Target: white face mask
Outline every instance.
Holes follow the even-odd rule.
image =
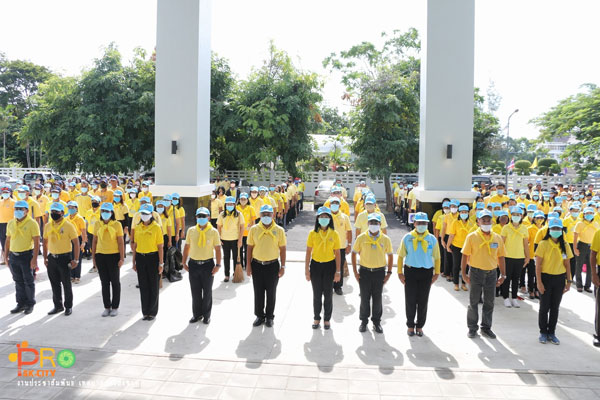
[[[446,208],[444,208],[443,211],[444,214],[448,214],[450,211],[450,209]]]
[[[482,225],[484,224],[480,225],[481,230],[484,232],[490,232],[492,227],[491,225]]]
[[[457,212],[458,210],[458,208],[456,207],[451,207],[450,210],[453,214]]]
[[[144,192],[148,192],[149,188],[147,187],[143,187],[142,190]]]
[[[146,222],[150,220],[152,216],[151,214],[142,214],[141,216],[141,220],[144,222]]]
[[[369,225],[369,230],[372,234],[376,234],[379,233],[380,229],[380,225],[376,224],[372,225]]]

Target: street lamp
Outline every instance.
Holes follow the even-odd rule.
[[[508,188],[508,164],[510,155],[509,154],[509,134],[510,120],[513,115],[519,111],[519,109],[516,109],[509,115],[506,130],[507,131],[506,136],[506,147],[507,151],[506,166],[505,187],[507,191]]]

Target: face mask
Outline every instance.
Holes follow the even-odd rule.
[[[574,200],[578,200],[579,199],[579,195],[574,195],[573,198]]]
[[[502,189],[498,189],[497,192],[498,195],[502,195],[504,194],[504,190]]]
[[[528,212],[527,214],[529,218],[529,219],[533,219],[533,217],[534,213],[532,212]]]
[[[22,219],[25,215],[25,211],[21,210],[15,210],[14,213],[15,218],[18,219]]]
[[[513,223],[519,223],[521,220],[521,216],[512,216],[511,218]]]
[[[135,198],[136,196],[136,194],[134,193],[130,193],[129,195],[131,199]]]
[[[2,198],[4,199],[8,199],[10,196],[10,194],[8,193],[2,193]]]
[[[59,220],[62,216],[60,213],[53,213],[55,212],[51,213],[51,218],[55,221]]]
[[[562,230],[550,230],[550,236],[554,238],[558,238],[562,236]]]
[[[270,192],[274,192],[275,190],[275,188],[273,187],[271,187],[269,188]]]
[[[93,208],[95,208],[99,207],[99,203],[97,202],[93,202],[91,203]]]
[[[376,234],[379,233],[380,229],[380,225],[376,224],[372,225],[369,225],[369,230],[372,234]]]
[[[261,221],[263,224],[264,225],[270,225],[272,222],[272,217],[268,216],[263,216],[262,218],[261,216]]]
[[[86,193],[88,192],[88,188],[86,187],[82,187],[81,190],[82,193]]]
[[[537,201],[538,199],[539,201],[539,196],[532,196],[533,200]]]
[[[490,192],[491,196],[495,196],[497,193],[497,191],[493,190]]]
[[[214,195],[215,194],[211,195],[211,199],[213,200],[217,197]]]
[[[493,211],[493,213],[494,217],[498,218],[499,216],[500,211]]]
[[[99,187],[98,186],[97,184],[92,184],[92,189],[95,190]]]
[[[318,218],[318,220],[319,224],[323,227],[327,227],[329,224],[330,219],[325,217],[326,218]]]
[[[159,214],[162,214],[164,212],[165,208],[163,207],[157,207],[156,210]]]
[[[22,200],[26,198],[26,193],[20,192],[18,192],[18,198]]]
[[[105,183],[101,183],[100,186],[102,189],[106,189],[107,188],[107,184]]]
[[[111,218],[112,214],[111,212],[102,212],[101,215],[102,219],[106,221],[107,220]]]
[[[208,218],[206,217],[202,217],[204,218],[197,218],[197,224],[200,226],[205,226],[208,222]]]
[[[179,200],[173,200],[172,203],[174,205],[178,205],[179,204]]]
[[[587,221],[592,221],[594,219],[594,215],[592,214],[585,214],[584,217]]]
[[[543,198],[546,202],[547,201],[551,198],[548,196],[543,196]]]
[[[491,231],[491,225],[482,225],[484,224],[480,225],[480,229],[484,232],[486,232],[486,233]]]
[[[338,204],[330,204],[330,208],[332,212],[338,212],[340,207],[340,205]]]
[[[143,187],[142,190],[144,192],[148,192],[149,188],[147,187]]]
[[[427,226],[425,225],[417,225],[415,228],[417,232],[417,233],[422,234],[427,231]]]
[[[141,216],[141,220],[144,222],[148,222],[151,219],[152,215],[150,214],[142,214]]]
[[[461,213],[460,216],[460,218],[464,220],[468,219],[469,215],[466,213]]]
[[[227,205],[226,208],[226,210],[230,212],[234,210],[235,207],[232,205]]]
[[[556,198],[554,199],[557,204],[561,204],[562,202],[562,198]]]
[[[365,206],[366,210],[370,213],[372,213],[375,209],[374,205],[370,204]]]
[[[448,214],[450,211],[450,209],[448,208],[444,208],[443,211],[444,214]]]
[[[114,197],[114,202],[119,203],[121,201],[121,197]]]
[[[521,195],[520,196],[521,199],[526,199],[527,195],[526,197],[526,194],[523,194]]]
[[[57,193],[52,193],[51,196],[53,199],[57,199],[59,198],[59,194]]]
[[[77,209],[69,209],[68,212],[69,215],[71,216],[76,214],[77,213]]]
[[[451,207],[450,210],[453,214],[457,212],[458,210],[458,208],[456,207]]]

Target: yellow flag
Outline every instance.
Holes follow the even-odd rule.
[[[536,156],[535,159],[532,165],[531,166],[532,170],[534,168],[537,168],[538,164],[538,161]]]

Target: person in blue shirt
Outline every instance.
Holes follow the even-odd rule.
[[[428,232],[429,219],[426,213],[420,212],[415,215],[414,223],[415,228],[403,237],[398,252],[398,275],[400,280],[405,286],[405,306],[407,319],[408,335],[414,337],[416,328],[416,336],[423,337],[422,329],[426,321],[429,294],[431,286],[438,278],[440,271],[440,253],[435,236]],[[415,315],[417,319],[415,324]]]

